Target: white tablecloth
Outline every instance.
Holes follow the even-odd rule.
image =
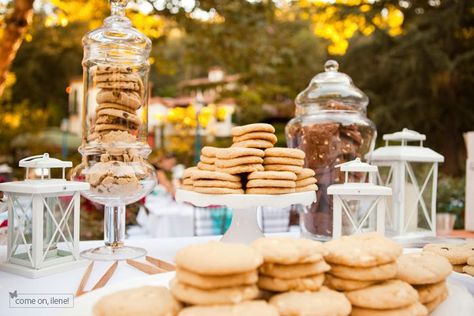
[[[181,237],[190,237],[194,234],[193,211],[193,207],[190,205],[182,203],[178,203],[172,199],[170,195],[164,193],[159,190],[155,189],[152,194],[148,195],[145,204],[149,211],[149,215],[144,218],[137,217],[137,221],[145,228],[147,234],[154,238]]]

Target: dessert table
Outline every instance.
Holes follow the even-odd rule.
[[[74,270],[53,275],[37,279],[31,279],[15,275],[0,271],[0,316],[9,315],[13,316],[20,315],[30,315],[34,312],[35,316],[46,315],[55,315],[64,312],[65,308],[9,308],[9,292],[27,293],[40,294],[74,294],[86,269],[87,263],[83,268],[79,268]],[[222,236],[209,236],[207,237],[191,237],[127,240],[127,245],[141,247],[148,250],[148,255],[154,257],[170,262],[172,262],[176,252],[183,247],[191,244],[200,243],[212,240],[219,240]],[[136,278],[142,278],[147,275],[124,262],[119,262],[117,269],[109,281],[106,286],[117,284],[124,281]],[[89,281],[85,288],[87,290],[92,287],[112,263],[97,261],[94,265]],[[451,281],[464,286],[473,294],[474,292],[474,277],[453,273],[450,279]],[[83,250],[103,245],[103,241],[84,241],[80,243],[81,250]],[[0,246],[0,261],[4,261],[6,257],[6,246]],[[276,235],[293,236],[298,236],[298,233],[285,233]],[[418,250],[410,249],[410,251],[420,251]],[[143,258],[138,260],[145,262]]]

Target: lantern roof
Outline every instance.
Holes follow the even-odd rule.
[[[415,131],[405,128],[401,131],[390,134],[387,134],[383,135],[383,139],[387,141],[422,141],[426,140],[426,135],[420,133]]]
[[[360,158],[356,158],[356,159],[351,161],[336,165],[335,167],[339,167],[341,171],[346,172],[377,172],[378,168],[377,167],[361,161]]]
[[[371,183],[344,183],[342,184],[334,184],[328,187],[327,191],[328,195],[339,195],[356,197],[359,196],[392,196],[392,189],[389,187],[378,185]]]
[[[54,158],[50,158],[48,153],[44,153],[43,155],[38,155],[25,158],[19,161],[19,167],[30,168],[41,168],[45,169],[52,168],[68,168],[72,167],[72,161],[62,161],[58,159]]]
[[[33,156],[22,159],[19,163],[19,166],[27,169],[25,175],[25,181],[19,181],[0,183],[0,190],[9,193],[32,194],[40,194],[45,193],[52,194],[56,193],[59,195],[76,191],[88,190],[90,186],[87,182],[67,181],[65,177],[65,169],[73,166],[71,161],[64,161],[54,158],[50,158],[48,153],[41,155]],[[62,168],[62,178],[51,178],[51,174],[48,170],[53,168]],[[29,169],[33,169],[40,172],[40,179],[30,179]]]
[[[374,184],[370,181],[371,177],[369,175],[369,182],[349,182],[349,172],[355,172],[376,173],[378,170],[377,166],[371,165],[360,160],[360,158],[355,158],[357,159],[341,164],[335,166],[345,173],[345,182],[342,184],[334,184],[328,187],[327,192],[330,195],[359,196],[388,196],[392,194],[391,188]]]
[[[382,138],[386,141],[385,146],[376,149],[366,155],[366,159],[372,162],[383,161],[401,161],[424,162],[444,162],[444,156],[429,148],[423,146],[423,141],[426,140],[426,135],[404,128],[402,131],[390,134],[385,134]],[[417,141],[420,143],[416,145],[408,145],[408,142],[415,142]],[[390,141],[402,143],[398,145],[390,145]]]

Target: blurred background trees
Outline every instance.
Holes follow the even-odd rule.
[[[241,75],[243,84],[237,89],[221,96],[234,98],[239,106],[235,116],[238,123],[245,123],[263,120],[271,121],[282,127],[293,112],[293,100],[316,73],[323,70],[324,61],[329,58],[339,60],[341,67],[370,98],[369,117],[376,122],[380,135],[407,127],[427,134],[429,145],[446,155],[444,171],[453,175],[460,175],[464,167],[464,148],[462,132],[473,129],[474,117],[473,105],[474,11],[472,0],[401,0],[397,1],[341,0],[332,1],[314,0],[168,0],[138,0],[131,3],[128,13],[134,24],[154,41],[151,55],[153,95],[165,97],[177,96],[181,90],[178,84],[183,80],[206,75],[209,67],[220,66],[228,73]],[[5,77],[4,91],[0,95],[0,156],[13,152],[11,140],[21,132],[37,132],[49,126],[58,126],[67,113],[67,87],[72,78],[81,76],[81,37],[89,30],[98,26],[108,13],[108,3],[104,0],[37,0],[33,3],[34,15],[30,27],[17,34],[23,41]],[[7,38],[12,34],[9,24],[17,4],[27,1],[0,0],[0,57]]]

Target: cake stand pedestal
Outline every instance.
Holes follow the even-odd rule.
[[[277,195],[245,194],[232,194],[218,195],[197,193],[193,191],[178,189],[176,193],[176,200],[179,202],[186,202],[198,207],[205,207],[213,205],[224,205],[232,209],[233,213],[231,225],[227,231],[222,237],[221,241],[231,243],[250,243],[259,237],[263,237],[263,233],[258,224],[257,215],[257,208],[262,206],[283,208],[295,204],[309,205],[316,201],[316,191],[311,191]]]

